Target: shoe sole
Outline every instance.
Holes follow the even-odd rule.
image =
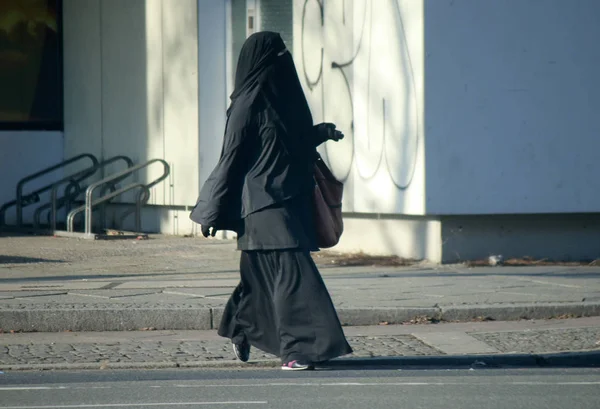
[[[239,355],[235,345],[233,344],[232,343],[232,347],[235,357],[242,362],[248,362],[249,359],[244,360],[240,355]]]
[[[315,369],[314,367],[308,366],[310,367],[295,368],[291,368],[283,365],[281,369],[285,371],[310,371]]]

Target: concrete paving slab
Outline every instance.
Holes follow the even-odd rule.
[[[452,355],[483,354],[498,353],[499,351],[495,348],[463,332],[434,332],[430,333],[412,333],[416,338],[422,342],[436,349],[445,354]]]
[[[24,281],[20,283],[15,281],[6,283],[0,278],[0,285],[3,292],[22,291],[47,291],[48,289],[57,290],[67,290],[90,289],[99,289],[109,284],[109,281],[94,281],[96,282],[76,280],[76,281],[63,280],[41,281],[32,282],[24,280]]]
[[[583,301],[587,293],[585,292],[562,292],[549,294],[547,293],[527,293],[503,291],[497,291],[485,297],[485,303],[505,303],[509,300],[514,303],[533,302],[578,302]]]
[[[42,306],[47,306],[50,308],[62,308],[71,309],[71,306],[102,305],[114,305],[115,308],[125,308],[129,306],[164,305],[191,305],[218,306],[225,303],[223,299],[164,294],[160,293],[156,294],[142,295],[130,297],[105,298],[101,297],[90,297],[75,295],[65,295],[53,297],[45,297],[22,299],[0,300],[0,310],[4,309],[19,308],[34,308],[38,309]]]
[[[208,280],[174,280],[164,281],[160,280],[154,281],[142,281],[144,280],[125,282],[120,284],[114,288],[125,289],[137,289],[160,288],[220,288],[227,287],[234,288],[239,282],[239,280],[231,279],[210,279]]]
[[[2,295],[9,297],[21,299],[31,298],[46,297],[58,296],[63,295],[68,293],[65,291],[49,291],[27,291],[7,292],[3,292]]]
[[[163,294],[169,294],[182,295],[196,297],[204,297],[223,298],[228,299],[232,292],[232,287],[212,287],[208,288],[204,287],[205,288],[189,288],[167,289],[163,290]]]
[[[148,295],[159,294],[163,291],[160,289],[156,290],[131,290],[109,289],[104,290],[72,290],[67,293],[72,296],[77,296],[97,298],[113,299],[127,297],[132,297]]]
[[[358,308],[362,309],[375,308],[386,308],[390,309],[395,308],[435,308],[438,304],[439,299],[430,298],[426,297],[406,299],[398,298],[386,298],[382,296],[382,299],[370,298],[352,297],[352,294],[338,295],[340,296],[333,295],[332,299],[336,308],[340,309],[351,308]]]

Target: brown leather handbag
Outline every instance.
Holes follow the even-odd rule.
[[[314,167],[314,178],[316,183],[313,197],[314,217],[317,239],[317,243],[320,248],[329,248],[334,246],[338,243],[343,232],[342,206],[343,188],[343,183],[337,180],[320,156],[318,154]]]

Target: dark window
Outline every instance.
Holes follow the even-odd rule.
[[[62,0],[0,0],[0,130],[62,130],[63,126],[62,36]]]

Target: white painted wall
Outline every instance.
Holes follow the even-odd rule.
[[[67,156],[82,152],[91,152],[105,159],[122,154],[130,156],[137,164],[155,158],[164,159],[171,165],[171,177],[153,189],[150,203],[165,205],[189,205],[195,203],[198,178],[198,34],[196,0],[127,0],[64,0],[65,105],[65,152]],[[137,180],[146,182],[162,174],[162,166],[156,164],[137,175]]]
[[[600,212],[600,191],[598,187],[600,140],[600,77],[597,72],[600,65],[600,26],[597,21],[600,14],[600,2],[593,0],[564,1],[558,0],[425,0],[426,96],[427,214],[459,214]]]
[[[0,135],[0,206],[5,203],[16,199],[16,186],[20,180],[45,168],[55,165],[63,160],[63,137],[62,132],[46,131],[2,131]],[[59,170],[26,184],[23,191],[26,194],[50,183],[63,175],[63,171]],[[11,207],[6,214],[6,223],[15,224],[15,208]],[[24,223],[30,223],[32,212],[35,206],[24,208]],[[84,164],[90,164],[86,160]],[[42,200],[47,198],[42,196]]]
[[[198,0],[198,59],[199,75],[198,79],[200,96],[198,111],[200,144],[199,149],[199,169],[200,177],[193,194],[197,195],[201,186],[207,178],[217,163],[219,158],[223,139],[226,117],[226,112],[229,102],[227,95],[228,69],[227,59],[228,55],[228,42],[229,38],[227,26],[229,7],[226,1]],[[193,204],[198,197],[194,197]]]
[[[342,2],[324,2],[322,21],[320,3],[316,0],[294,0],[294,58],[316,122],[329,121],[336,123],[346,136],[345,140],[338,143],[328,142],[322,150],[333,171],[346,185],[344,211],[372,213],[424,214],[425,173],[424,148],[424,91],[423,0],[349,0]]]
[[[377,255],[395,255],[405,259],[422,260],[428,260],[434,262],[442,262],[442,223],[438,220],[412,216],[379,218],[362,215],[358,217],[354,214],[344,218],[344,232],[339,243],[332,250],[339,252],[357,253],[362,252]]]

